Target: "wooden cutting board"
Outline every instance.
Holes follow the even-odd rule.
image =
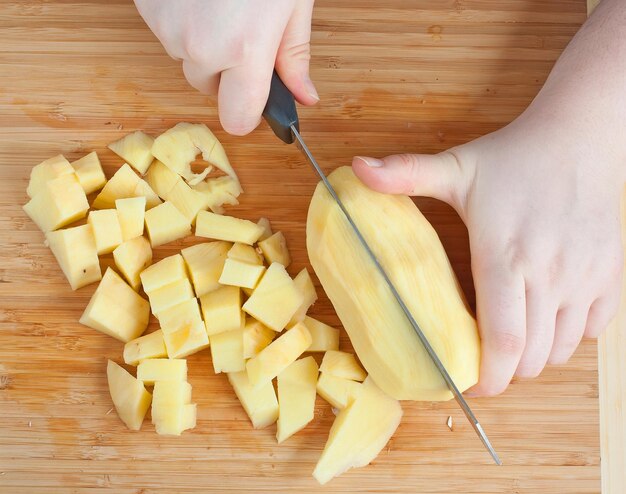
[[[59,152],[74,160],[92,150],[98,151],[109,177],[121,163],[105,144],[139,128],[156,135],[180,121],[206,122],[217,133],[241,177],[245,193],[232,213],[251,219],[266,216],[286,235],[294,260],[292,273],[307,265],[304,234],[307,205],[317,180],[296,149],[279,143],[265,125],[246,138],[235,138],[220,132],[214,102],[187,86],[178,63],[168,58],[129,1],[3,1],[0,9],[0,493],[90,493],[105,486],[118,493],[223,492],[322,492],[310,475],[334,417],[329,406],[319,398],[314,423],[282,445],[276,445],[274,428],[254,431],[223,375],[213,375],[207,352],[190,357],[190,380],[199,415],[197,428],[178,438],[157,436],[148,422],[139,433],[128,432],[113,412],[105,377],[106,357],[120,361],[122,344],[76,322],[96,286],[72,292],[43,241],[43,236],[21,210],[30,167]],[[497,129],[519,114],[539,90],[556,58],[586,18],[585,0],[452,0],[428,1],[318,0],[314,15],[312,72],[323,101],[315,108],[301,110],[302,131],[325,170],[349,163],[354,154],[382,155],[411,151],[436,152]],[[535,381],[516,381],[502,397],[470,401],[506,465],[495,467],[454,403],[405,403],[403,423],[374,464],[330,482],[323,492],[522,493],[551,492],[596,493],[601,486],[597,344],[584,341],[569,365],[549,368]],[[605,344],[603,433],[613,453],[602,462],[613,471],[611,492],[622,492],[625,366],[617,360],[617,345],[624,342],[616,331]],[[467,236],[462,223],[450,208],[430,199],[417,202],[438,230],[470,301],[473,297]],[[322,290],[312,313],[328,323],[339,324]],[[192,238],[157,249],[159,259],[199,240]],[[445,426],[448,416],[453,417],[453,432]],[[344,335],[341,347],[351,348]]]

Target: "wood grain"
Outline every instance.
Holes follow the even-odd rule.
[[[30,167],[60,151],[72,159],[96,149],[109,176],[121,163],[105,146],[125,133],[140,128],[155,135],[180,121],[203,121],[218,133],[239,173],[246,192],[234,214],[253,219],[263,214],[285,233],[294,258],[293,272],[308,264],[303,242],[306,211],[316,180],[297,150],[279,143],[265,125],[246,138],[236,138],[219,131],[214,102],[188,88],[178,63],[168,58],[128,1],[22,1],[5,1],[0,8],[0,352],[0,493],[88,493],[107,487],[119,493],[196,492],[321,492],[310,475],[334,417],[328,405],[318,399],[315,422],[279,447],[272,429],[254,432],[223,375],[213,376],[206,352],[190,358],[190,377],[199,411],[198,429],[179,438],[158,437],[148,422],[139,433],[128,433],[115,415],[106,389],[105,358],[120,360],[121,344],[76,323],[95,286],[72,293],[36,228],[21,211]],[[348,163],[353,155],[411,151],[436,152],[494,130],[514,119],[534,97],[562,49],[585,20],[584,0],[455,0],[427,1],[319,0],[314,13],[312,72],[323,101],[315,108],[301,109],[302,131],[325,170]],[[406,403],[404,421],[383,454],[370,466],[350,473],[327,485],[325,492],[522,493],[550,492],[595,493],[601,489],[596,342],[584,342],[568,366],[548,368],[538,380],[515,382],[501,398],[471,402],[506,465],[495,468],[454,403]],[[466,229],[451,209],[434,200],[417,201],[437,229],[470,301],[474,302]],[[337,319],[323,295],[313,311],[320,319],[336,325]],[[193,238],[158,249],[159,258],[199,240]],[[448,415],[454,418],[454,433],[445,426]],[[341,346],[350,348],[344,335]]]

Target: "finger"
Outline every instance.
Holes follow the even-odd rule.
[[[589,311],[589,304],[581,302],[563,307],[558,311],[556,318],[556,325],[553,344],[547,363],[556,365],[561,364],[565,364],[573,354],[580,343],[584,333]]]
[[[477,301],[478,322],[481,338],[481,360],[479,381],[467,394],[475,396],[492,396],[503,392],[511,381],[525,346],[526,315],[524,281],[521,275],[503,267],[495,265],[474,268],[480,264],[480,259],[473,262]]]
[[[311,21],[313,6],[313,0],[301,0],[297,4],[294,12],[288,24],[279,47],[276,59],[276,69],[281,79],[289,89],[299,103],[307,105],[315,104],[319,99],[317,91],[309,76]]]
[[[444,152],[436,155],[427,155],[407,154],[393,155],[380,159],[365,157],[354,157],[352,164],[353,170],[362,182],[374,190],[385,193],[415,195],[431,197],[447,202],[455,207],[460,204],[460,199],[466,192],[463,175],[456,159],[451,153]]]
[[[616,315],[620,305],[621,297],[621,290],[615,287],[609,294],[598,299],[590,306],[586,327],[584,331],[584,337],[589,338],[597,338],[607,327]]]
[[[222,72],[218,92],[218,105],[221,124],[226,131],[234,135],[246,135],[257,127],[261,119],[261,115],[268,98],[273,64],[273,60],[265,64],[244,65],[228,69]]]
[[[526,345],[515,374],[520,377],[533,378],[539,375],[547,363],[553,344],[558,306],[542,288],[531,288],[526,291]]]
[[[217,96],[220,79],[220,74],[198,63],[188,60],[183,60],[183,71],[186,78],[190,85],[203,94]]]

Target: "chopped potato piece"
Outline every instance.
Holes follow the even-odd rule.
[[[72,167],[85,194],[89,194],[102,188],[106,183],[106,178],[99,159],[96,152],[92,152],[71,163]]]
[[[44,233],[58,229],[86,216],[89,206],[85,193],[74,173],[62,175],[43,184],[40,191],[22,208]]]
[[[198,213],[196,221],[196,235],[201,237],[234,242],[239,242],[251,245],[256,242],[263,231],[261,227],[250,221],[230,216],[224,216],[206,211],[202,211]]]
[[[258,245],[262,252],[268,265],[269,264],[276,262],[281,264],[287,268],[291,262],[291,258],[287,247],[286,240],[282,232],[277,232],[268,238],[258,243]]]
[[[210,336],[212,361],[215,373],[225,372],[226,373],[244,371],[246,367],[243,355],[243,328],[233,330],[225,331]]]
[[[195,404],[191,404],[191,385],[185,381],[181,382],[171,381],[157,381],[154,386],[152,408],[152,422],[155,426],[157,434],[164,435],[180,435],[183,431],[195,426],[195,419],[196,415]]]
[[[270,328],[278,332],[282,331],[301,305],[304,298],[282,265],[274,262],[267,270],[252,294],[243,306],[243,310]]]
[[[278,375],[301,355],[311,343],[311,337],[305,325],[299,322],[297,325],[287,331],[246,363],[246,367],[250,381],[253,386],[259,386],[270,381]]]
[[[126,241],[143,235],[145,217],[146,201],[146,197],[134,197],[115,200],[115,206],[117,210],[123,238]]]
[[[206,180],[200,182],[193,186],[194,190],[203,195],[206,207],[210,208],[212,212],[223,215],[224,211],[223,205],[235,205],[239,204],[237,198],[241,192],[241,188],[239,183],[231,178],[226,176]]]
[[[195,223],[198,212],[207,209],[207,202],[205,197],[199,192],[191,188],[187,183],[180,179],[168,193],[166,199],[174,205],[185,217],[192,225]]]
[[[152,397],[145,388],[143,383],[135,378],[122,367],[108,359],[107,368],[107,375],[108,385],[111,397],[116,410],[119,417],[130,430],[139,430],[149,407],[150,407]]]
[[[95,240],[92,229],[88,224],[76,227],[46,233],[46,243],[56,258],[58,263],[70,284],[71,288],[75,290],[101,279],[102,275],[97,253]]]
[[[181,177],[161,162],[156,159],[149,168],[145,178],[147,182],[151,187],[162,199],[166,200],[170,192],[178,182],[182,181]]]
[[[166,201],[150,210],[145,213],[145,223],[149,238],[153,247],[161,245],[182,238],[191,234],[191,224],[187,218],[170,202]]]
[[[31,169],[30,178],[26,193],[31,199],[44,190],[46,183],[64,175],[72,175],[74,170],[67,159],[63,155],[59,154],[42,162]]]
[[[192,279],[196,295],[199,297],[211,291],[216,289],[220,286],[218,281],[223,269],[226,256],[231,244],[227,242],[217,241],[212,242],[206,242],[182,249],[181,253],[184,259]]]
[[[149,209],[161,203],[160,199],[147,183],[136,174],[127,163],[120,167],[107,183],[95,199],[92,206],[96,209],[109,209],[115,207],[115,203],[116,199],[145,196],[146,198],[146,207]]]
[[[149,303],[136,293],[116,272],[109,268],[106,272],[81,317],[79,323],[100,331],[122,341],[127,342],[140,336],[145,330],[148,324],[150,308]]]
[[[126,241],[116,248],[113,252],[113,258],[117,267],[126,280],[135,291],[138,291],[141,286],[140,273],[148,267],[152,261],[152,250],[149,242],[144,236],[139,236]]]
[[[327,442],[313,473],[313,475],[320,484],[324,484],[333,478],[352,468],[361,467],[370,463],[379,453],[387,443],[399,425],[402,415],[402,410],[399,402],[382,392],[369,377],[361,387],[356,398],[344,409],[338,414],[331,428]]]
[[[205,325],[201,318],[196,320],[187,322],[179,327],[175,330],[163,329],[164,338],[169,358],[183,358],[209,347],[210,343],[206,330]]]
[[[151,153],[151,149],[154,141],[154,139],[141,131],[136,131],[106,146],[123,159],[142,175],[146,173],[147,170],[154,158]]]
[[[303,321],[312,336],[312,341],[311,346],[306,350],[310,352],[325,352],[331,350],[338,350],[340,333],[339,329],[334,328],[322,322],[308,316],[305,317]]]
[[[89,213],[88,218],[88,223],[92,229],[96,244],[97,253],[100,255],[110,253],[123,242],[122,237],[122,233],[117,212],[115,209],[104,209],[102,210],[94,210]]]
[[[198,299],[194,298],[190,298],[156,313],[155,314],[162,328],[172,328],[173,331],[183,324],[202,319],[198,303]]]
[[[167,352],[161,329],[151,333],[132,340],[125,344],[123,354],[125,364],[136,366],[144,359],[153,359],[167,357]]]
[[[257,224],[263,228],[264,230],[262,234],[259,238],[259,242],[265,240],[273,235],[270,222],[268,218],[263,217],[258,220]]]
[[[217,334],[224,331],[239,329],[243,327],[245,323],[245,317],[241,309],[241,292],[238,287],[224,286],[208,293],[202,296],[200,299],[203,317],[206,325],[206,329],[209,336]]]
[[[165,258],[153,264],[140,273],[141,281],[145,292],[148,293],[171,283],[187,277],[185,263],[181,254],[177,254]]]
[[[228,379],[255,429],[263,428],[275,423],[278,417],[279,406],[276,397],[274,387],[271,381],[259,387],[255,387],[250,384],[247,372],[228,373]]]
[[[147,359],[140,362],[137,368],[137,379],[148,385],[153,385],[157,381],[187,381],[187,361],[184,359],[158,358],[153,359]]]
[[[245,359],[252,358],[271,343],[276,333],[259,322],[251,318],[246,322],[243,332],[243,355]]]
[[[316,386],[318,375],[318,367],[314,358],[309,356],[292,363],[278,375],[277,381],[278,385],[279,417],[277,423],[277,442],[281,443],[306,426],[313,419],[316,395]]]
[[[219,279],[219,283],[223,285],[229,285],[248,288],[254,288],[265,271],[265,267],[261,265],[255,265],[229,258],[225,262],[223,271]]]
[[[297,288],[302,294],[304,298],[302,303],[290,320],[288,325],[294,325],[295,323],[303,321],[309,308],[314,304],[317,299],[317,294],[312,280],[306,268],[303,268],[294,279],[294,283]]]
[[[367,377],[367,373],[363,369],[356,361],[354,354],[334,350],[330,350],[325,353],[319,370],[323,373],[342,378],[357,381],[362,381]]]
[[[321,373],[317,383],[317,393],[333,407],[340,410],[346,408],[348,404],[355,397],[362,383],[351,380],[337,377],[325,373]]]
[[[150,303],[151,310],[155,315],[169,308],[187,300],[194,298],[194,293],[191,284],[187,278],[183,278],[155,290],[145,293],[147,293]]]
[[[239,184],[238,178],[228,160],[221,144],[209,129],[203,124],[178,123],[178,124],[156,138],[152,148],[152,154],[167,166],[181,176],[191,184],[197,183],[205,178],[210,168],[199,174],[194,174],[191,169],[191,163],[196,157],[198,153],[202,151],[202,157],[205,161],[218,167]]]
[[[255,248],[249,245],[241,243],[235,243],[228,252],[227,255],[228,258],[254,265],[263,265],[263,259],[260,255]]]

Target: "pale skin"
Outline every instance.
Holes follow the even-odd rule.
[[[480,379],[468,394],[486,397],[504,392],[513,377],[537,377],[547,364],[563,364],[571,357],[583,337],[596,338],[615,315],[619,304],[624,259],[620,227],[620,200],[626,179],[626,1],[604,0],[562,54],[541,91],[525,112],[503,129],[436,155],[401,154],[383,158],[355,157],[352,166],[358,177],[371,188],[385,192],[434,197],[452,205],[468,227],[482,346]],[[308,74],[312,0],[184,1],[136,0],[137,8],[171,56],[182,60],[186,77],[194,88],[217,96],[221,123],[228,132],[242,136],[257,127],[269,90],[269,83],[273,66],[301,104],[313,104],[319,99]]]

